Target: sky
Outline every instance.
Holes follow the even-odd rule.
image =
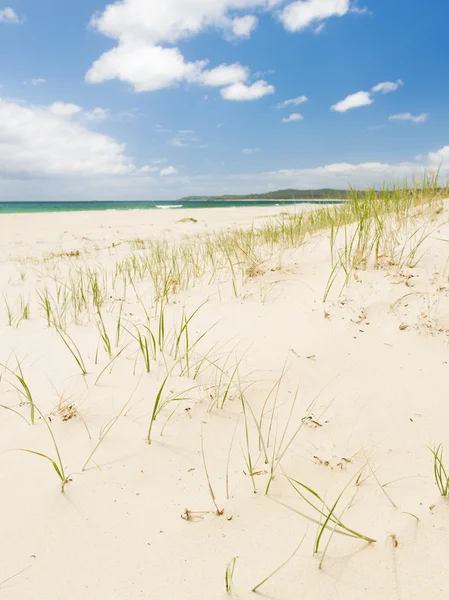
[[[376,186],[421,177],[424,170],[441,170],[444,180],[449,170],[449,2],[441,0],[165,0],[64,0],[0,0],[0,200],[136,200],[173,199],[188,195],[210,195],[260,193],[283,188],[315,189]]]

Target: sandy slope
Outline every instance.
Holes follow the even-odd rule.
[[[50,419],[67,472],[74,474],[63,495],[50,462],[13,449],[26,448],[55,455],[48,431],[40,418],[32,427],[12,411],[0,411],[1,532],[0,582],[19,574],[0,586],[0,596],[12,600],[101,600],[168,599],[217,600],[225,598],[225,569],[231,558],[237,557],[232,592],[233,599],[256,597],[249,590],[289,557],[305,534],[303,544],[292,560],[259,591],[274,600],[297,598],[345,600],[438,599],[448,598],[449,504],[438,496],[429,446],[448,442],[449,318],[447,263],[449,230],[447,210],[434,217],[433,232],[422,247],[428,250],[417,267],[359,271],[340,297],[336,286],[325,305],[321,302],[330,270],[328,235],[317,237],[274,262],[239,288],[236,299],[229,284],[199,283],[176,296],[167,310],[167,322],[178,323],[184,306],[189,313],[208,299],[192,323],[192,340],[214,325],[195,350],[221,362],[228,351],[230,372],[241,357],[240,380],[248,405],[259,419],[265,399],[287,364],[273,413],[274,394],[269,398],[262,428],[270,460],[283,435],[295,393],[299,390],[286,438],[304,424],[282,460],[283,472],[316,490],[331,507],[343,489],[349,485],[335,512],[347,526],[378,541],[374,544],[333,534],[320,571],[319,564],[330,533],[325,533],[318,557],[312,553],[318,527],[293,510],[315,516],[279,470],[267,497],[263,494],[269,478],[252,416],[248,422],[256,495],[248,474],[245,427],[239,395],[234,386],[222,410],[213,406],[217,371],[209,367],[199,384],[190,377],[171,377],[166,387],[188,400],[167,406],[155,421],[153,444],[145,441],[155,398],[166,372],[163,358],[154,361],[150,374],[145,373],[130,335],[120,343],[131,343],[96,387],[93,382],[108,360],[101,348],[95,365],[99,334],[92,321],[69,327],[83,354],[89,374],[83,379],[74,360],[53,328],[48,328],[32,290],[52,274],[62,279],[76,266],[103,264],[107,269],[131,251],[125,240],[162,236],[175,239],[216,228],[240,226],[280,210],[253,208],[37,215],[3,215],[0,220],[0,291],[13,304],[20,295],[31,300],[31,318],[9,328],[4,306],[0,313],[0,361],[14,368],[17,355],[37,405]],[[0,383],[0,401],[28,418],[29,410],[10,383],[15,379],[7,372]],[[84,473],[80,470],[108,422],[121,410],[134,391],[134,395]],[[202,438],[210,480],[223,516],[215,515],[200,450]],[[77,407],[77,414],[65,422],[55,409],[61,397]],[[126,318],[142,319],[140,305],[131,296],[125,303]],[[73,249],[82,251],[79,257],[41,260]],[[198,218],[198,224],[176,223],[183,216]],[[116,321],[112,313],[105,320],[112,331]],[[189,521],[181,518],[186,509],[194,513]],[[360,485],[354,485],[361,469]]]

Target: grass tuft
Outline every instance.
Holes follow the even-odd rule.
[[[434,475],[436,484],[442,497],[447,497],[449,493],[449,476],[443,464],[443,447],[441,443],[439,446],[430,450],[433,456],[434,468]]]

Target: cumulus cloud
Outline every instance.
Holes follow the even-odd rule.
[[[348,13],[350,8],[350,0],[299,0],[286,6],[280,14],[280,18],[286,29],[293,32],[305,29],[311,26],[316,26],[321,27],[328,18],[335,17],[341,17]]]
[[[0,22],[2,22],[8,24],[19,24],[20,20],[18,16],[12,8],[8,7],[7,7],[3,9],[0,9]]]
[[[259,148],[244,148],[243,150],[242,148],[242,153],[249,155],[256,154],[257,154],[261,151],[260,150]]]
[[[236,18],[232,20],[232,32],[235,37],[244,38],[249,38],[253,30],[257,27],[258,22],[258,18],[253,15],[247,15],[245,16]]]
[[[249,85],[242,83],[235,83],[221,90],[221,95],[225,100],[240,101],[249,101],[259,99],[267,95],[275,93],[275,87],[269,84],[265,81],[261,80]]]
[[[51,105],[47,108],[51,113],[57,116],[66,117],[70,117],[74,115],[82,113],[82,109],[80,106],[70,103],[56,102]]]
[[[416,123],[423,123],[428,119],[429,115],[428,113],[422,113],[418,115],[414,115],[408,112],[404,113],[394,114],[388,117],[392,121],[396,120],[409,121]]]
[[[84,109],[78,105],[70,103],[59,102],[55,102],[47,107],[51,113],[57,116],[70,118],[77,115],[83,117],[89,121],[101,122],[109,118],[109,112],[103,108],[97,107],[89,111],[84,111]]]
[[[428,157],[430,165],[435,169],[449,169],[449,146],[445,146],[438,150],[439,151],[429,153]]]
[[[287,117],[282,119],[282,122],[285,123],[293,122],[303,120],[303,116],[299,113],[292,113]]]
[[[331,110],[342,113],[354,108],[365,106],[373,103],[373,99],[370,93],[364,91],[360,91],[353,94],[349,95],[344,99],[340,101],[331,107]]]
[[[97,83],[117,79],[129,83],[138,92],[146,92],[167,88],[183,82],[220,87],[247,83],[250,75],[249,69],[239,64],[223,65],[207,70],[208,60],[187,61],[176,46],[166,47],[183,39],[194,36],[208,28],[221,29],[225,35],[236,37],[248,37],[257,25],[258,20],[255,15],[235,16],[235,10],[271,8],[283,0],[216,0],[212,1],[183,0],[120,0],[108,5],[103,12],[98,13],[91,19],[91,26],[99,32],[117,41],[117,45],[100,56],[92,65],[85,77],[88,83]],[[265,94],[248,93],[249,99],[256,99]],[[259,81],[259,88],[266,82]],[[228,94],[222,94],[226,100]]]
[[[81,108],[75,104],[55,103],[48,107],[38,106],[28,106],[4,99],[0,100],[0,174],[19,174],[35,176],[56,175],[124,175],[138,172],[137,168],[126,154],[126,146],[119,143],[111,137],[89,130],[84,123],[73,118],[83,112]]]
[[[200,79],[206,85],[214,87],[220,87],[235,84],[233,83],[244,82],[249,78],[249,69],[239,63],[229,65],[223,64],[211,70],[202,73]]]
[[[304,95],[303,95],[296,98],[289,99],[280,103],[276,104],[276,108],[278,109],[282,109],[288,107],[288,106],[299,105],[308,101],[308,98]]]
[[[160,176],[164,177],[165,176],[177,175],[177,169],[174,167],[173,166],[169,166],[160,170]]]
[[[86,75],[86,82],[91,83],[99,83],[110,80],[117,79],[131,84],[137,92],[152,91],[169,87],[182,81],[198,81],[207,61],[186,62],[180,51],[176,48],[167,48],[150,44],[140,40],[127,40],[102,55],[99,59],[95,61]]]
[[[384,94],[390,93],[396,91],[399,87],[403,85],[403,81],[399,79],[395,82],[382,82],[376,85],[372,88],[372,92],[377,93],[377,92],[381,92]]]

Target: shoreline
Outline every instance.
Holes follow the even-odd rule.
[[[241,200],[213,200],[197,201],[191,200],[157,201],[68,201],[61,202],[47,201],[38,202],[34,201],[24,202],[18,201],[0,202],[0,216],[8,214],[64,213],[122,211],[172,210],[189,209],[216,209],[220,208],[227,209],[249,207],[258,207],[263,208],[274,207],[307,206],[339,205],[348,200],[332,199],[321,200],[307,199],[293,200],[289,199],[281,200],[261,200],[243,199]]]

